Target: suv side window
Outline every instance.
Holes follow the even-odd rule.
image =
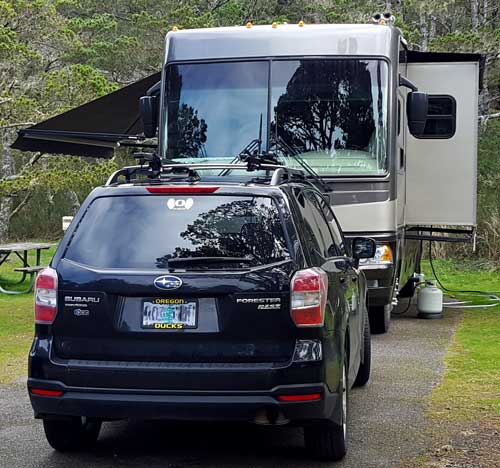
[[[328,224],[329,224],[324,215],[320,200],[321,199],[315,192],[308,190],[305,193],[307,199],[310,203],[310,215],[314,220],[316,228],[316,236],[320,239],[321,254],[324,259],[337,255],[338,255],[338,249],[335,243],[330,229]]]
[[[296,187],[293,191],[296,202],[296,206],[299,211],[301,226],[298,227],[299,234],[305,245],[303,246],[306,254],[311,260],[315,266],[318,266],[324,262],[324,247],[314,215],[315,209],[306,195],[306,192]]]
[[[338,221],[335,216],[331,207],[326,200],[317,194],[315,194],[320,206],[324,216],[327,222],[336,247],[338,251],[335,255],[344,255],[346,254],[344,238]]]

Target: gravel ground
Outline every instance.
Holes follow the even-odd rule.
[[[272,428],[264,427],[204,424],[175,426],[161,423],[122,422],[105,424],[96,448],[90,453],[66,455],[54,452],[46,443],[41,423],[33,419],[24,383],[0,388],[0,467],[18,468],[91,467],[119,467],[138,466],[179,468],[192,466],[215,467],[324,467],[328,464],[311,461],[303,448],[302,431],[297,428]],[[393,319],[389,334],[373,337],[373,367],[372,378],[367,387],[351,391],[349,452],[345,460],[334,465],[339,468],[387,468],[399,466],[403,460],[416,456],[426,448],[424,406],[430,391],[440,381],[444,353],[458,321],[457,313],[446,313],[444,320],[417,320],[413,308],[407,315]]]

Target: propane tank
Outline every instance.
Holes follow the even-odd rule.
[[[418,317],[428,319],[438,319],[443,317],[442,313],[443,307],[443,293],[437,286],[435,280],[425,280],[425,286],[419,290],[417,301]]]

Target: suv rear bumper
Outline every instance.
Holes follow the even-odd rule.
[[[291,421],[307,423],[308,420],[329,419],[340,412],[335,410],[340,401],[338,394],[329,392],[324,384],[293,385],[279,386],[268,392],[175,392],[113,389],[85,388],[69,387],[60,382],[28,378],[28,389],[37,388],[63,391],[62,396],[41,396],[30,393],[30,400],[37,418],[49,417],[84,416],[106,420],[121,419],[154,419],[202,421],[240,421],[262,423],[281,424]],[[321,395],[320,399],[312,401],[284,402],[278,400],[278,395],[301,395],[318,393]]]
[[[297,420],[332,419],[341,413],[339,409],[338,384],[334,377],[340,373],[341,360],[336,358],[334,347],[324,347],[323,361],[307,363],[253,364],[183,364],[66,360],[54,356],[52,338],[36,336],[32,346],[29,362],[28,389],[58,390],[64,393],[60,397],[29,394],[36,417],[55,416],[85,416],[106,419],[154,419],[223,421],[221,420],[253,421],[263,411],[280,420]],[[281,395],[301,395],[318,393],[322,396],[318,400],[299,402],[282,402],[277,397]]]

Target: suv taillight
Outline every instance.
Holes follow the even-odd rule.
[[[57,274],[55,270],[49,267],[39,272],[36,280],[35,299],[35,323],[40,324],[52,324],[56,316],[57,310],[57,285],[58,283]]]
[[[316,267],[296,272],[291,281],[291,316],[297,327],[320,327],[324,325],[324,320],[328,286],[328,278],[326,273],[322,270]]]

